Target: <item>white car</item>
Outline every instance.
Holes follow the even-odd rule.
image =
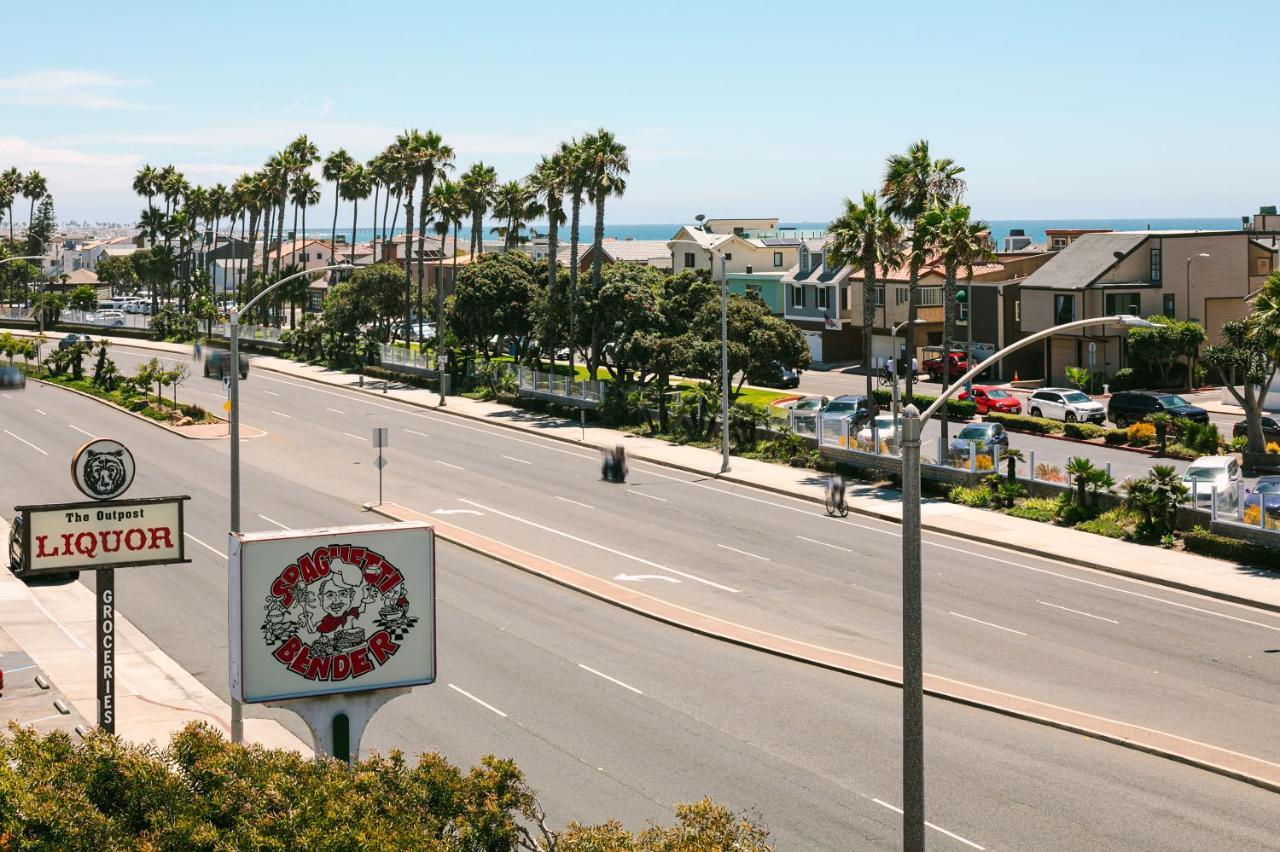
[[[94,323],[115,327],[122,327],[126,325],[126,320],[124,312],[120,310],[103,310],[96,313]]]
[[[1104,423],[1106,415],[1104,406],[1079,390],[1060,388],[1045,388],[1034,392],[1027,401],[1026,408],[1029,416],[1061,420],[1068,422],[1090,422],[1100,424]]]
[[[1183,473],[1182,482],[1191,492],[1188,498],[1194,507],[1208,509],[1216,493],[1218,499],[1218,508],[1233,511],[1238,508],[1243,475],[1239,464],[1234,456],[1204,456],[1193,461]]]
[[[875,417],[875,424],[876,436],[882,444],[886,444],[890,452],[895,452],[901,438],[901,418],[896,423],[891,413],[883,413]],[[870,421],[857,432],[857,444],[860,449],[874,450],[872,443],[872,427]]]

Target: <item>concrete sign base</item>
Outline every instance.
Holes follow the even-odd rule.
[[[371,718],[383,705],[396,698],[411,693],[411,688],[405,687],[365,692],[337,694],[270,702],[265,702],[266,706],[293,711],[306,723],[311,733],[316,756],[327,755],[350,763],[359,757],[360,745],[364,730]]]

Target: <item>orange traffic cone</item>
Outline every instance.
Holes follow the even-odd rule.
[[[1016,369],[1015,370],[1013,377],[1012,382],[1015,383],[1019,382],[1019,378]]]

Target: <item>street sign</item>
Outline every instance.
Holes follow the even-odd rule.
[[[187,562],[183,529],[183,509],[187,496],[38,505],[15,507],[23,516],[23,554],[25,574],[32,575],[73,572],[119,567]]]
[[[230,413],[232,410],[232,403],[230,399],[229,399],[224,402],[223,408],[225,412]]]
[[[397,523],[310,530],[231,534],[229,543],[231,615],[229,672],[232,695],[248,704],[400,688],[432,683],[436,677],[434,528],[422,523]]]
[[[222,381],[224,388],[229,394],[230,388],[231,379],[229,375],[223,375]]]
[[[72,481],[85,496],[95,500],[109,500],[120,496],[131,486],[135,473],[135,463],[131,452],[122,444],[114,440],[102,438],[89,441],[83,445],[74,453],[71,463]]]
[[[1090,341],[1088,347],[1089,354],[1092,356],[1096,354],[1097,345],[1095,341]]]
[[[388,463],[383,456],[379,455],[375,460],[374,463],[378,470],[382,470]]]
[[[389,446],[388,439],[388,431],[387,427],[374,427],[372,431],[372,446],[375,448],[384,448]]]

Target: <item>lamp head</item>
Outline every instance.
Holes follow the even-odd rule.
[[[1154,324],[1138,316],[1125,314],[1126,315],[1118,315],[1111,318],[1112,322],[1126,328],[1137,328],[1154,327]]]

